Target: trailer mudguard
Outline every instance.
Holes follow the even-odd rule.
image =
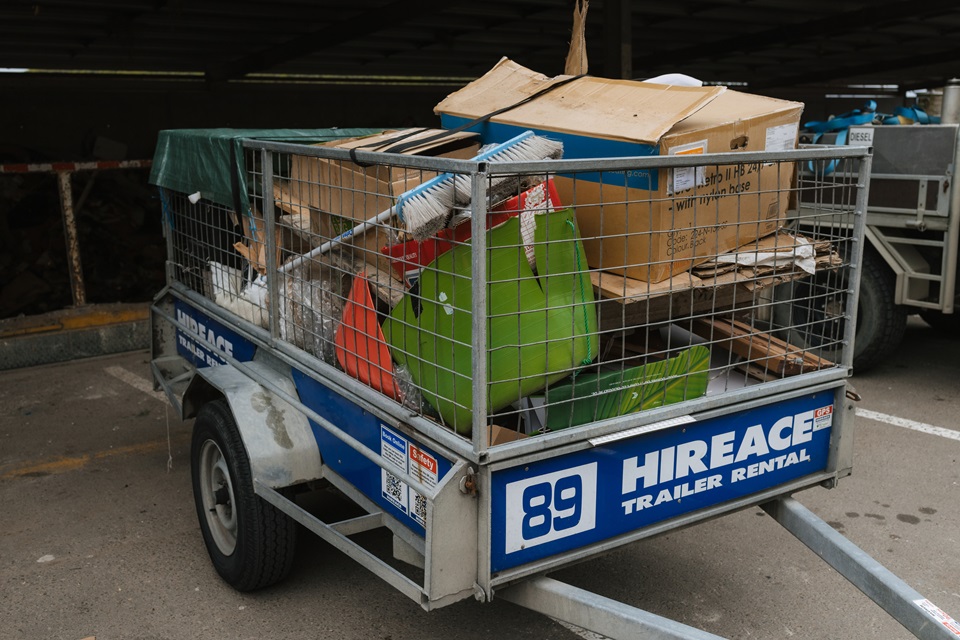
[[[223,397],[227,402],[234,417],[249,459],[254,481],[276,489],[318,479],[322,476],[322,461],[315,437],[306,417],[287,402],[231,365],[199,368],[183,396],[183,418],[194,417],[204,403]],[[266,380],[296,398],[297,392],[292,380],[264,363],[256,360],[245,364],[260,378]]]

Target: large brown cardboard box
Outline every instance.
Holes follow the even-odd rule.
[[[306,156],[293,155],[291,159],[290,189],[298,193],[301,203],[309,206],[312,230],[323,235],[322,240],[336,237],[393,206],[400,195],[436,175],[436,173],[381,164],[365,167],[349,161],[338,161]],[[412,146],[400,153],[406,154],[469,159],[476,155],[479,147],[477,134],[463,132],[450,135],[440,140]],[[368,228],[365,233],[352,237],[349,242],[355,256],[387,272],[392,271],[388,260],[380,252],[382,247],[397,240],[390,234],[390,223]],[[402,138],[402,142],[416,142],[443,131],[434,129],[388,131],[372,136],[355,138],[316,145],[344,149],[362,148],[368,151],[385,151]]]
[[[589,266],[649,282],[659,282],[720,254],[775,231],[783,220],[794,172],[792,164],[747,165],[733,162],[729,165],[699,169],[651,170],[558,175],[555,182],[563,205],[575,206]],[[564,142],[564,158],[624,157],[750,151],[783,151],[795,147],[802,104],[731,91],[723,87],[678,87],[631,81],[583,77],[470,129],[480,133],[484,143],[504,141],[526,128]],[[434,109],[448,129],[517,102],[565,77],[549,78],[504,58],[489,73],[449,96]]]
[[[349,161],[339,161],[295,155],[291,159],[291,181],[299,185],[301,196],[309,206],[332,215],[344,217],[358,223],[373,217],[393,206],[400,195],[435,176],[437,173],[386,165],[364,167]],[[475,133],[461,132],[436,141],[405,149],[402,154],[467,159],[474,157],[479,149],[478,137]],[[317,146],[343,149],[362,148],[367,151],[388,150],[391,144],[415,130],[386,131],[378,135],[326,143]],[[428,128],[404,139],[404,143],[422,140],[443,131]]]

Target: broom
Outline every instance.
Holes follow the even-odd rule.
[[[469,176],[443,173],[401,195],[395,205],[308,252],[303,254],[279,267],[280,273],[288,273],[308,260],[327,253],[330,249],[356,235],[360,235],[369,228],[385,223],[394,215],[398,215],[409,233],[418,241],[428,238],[445,227],[452,215],[455,206],[469,203],[471,195],[471,181]],[[493,145],[473,158],[474,161],[505,162],[556,159],[562,155],[562,143],[550,140],[527,131],[499,145]],[[494,186],[501,185],[513,186],[508,182],[510,175],[492,178],[491,193],[495,201]]]
[[[397,214],[415,240],[421,241],[435,234],[447,225],[456,207],[469,204],[472,194],[472,178],[467,175],[446,173],[435,177],[402,195],[396,204]],[[473,161],[508,162],[553,159],[561,157],[563,149],[562,143],[536,135],[531,131],[527,131],[499,145],[494,145],[474,157]],[[494,176],[490,182],[489,191],[492,201],[496,201],[502,186],[508,187],[508,193],[512,191],[510,180],[511,176]]]

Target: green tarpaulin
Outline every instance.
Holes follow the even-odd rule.
[[[187,195],[199,192],[203,198],[233,209],[237,202],[234,197],[234,187],[240,202],[244,202],[248,193],[243,140],[250,139],[311,144],[374,134],[384,130],[367,128],[291,129],[190,129],[166,130],[159,132],[149,183]]]

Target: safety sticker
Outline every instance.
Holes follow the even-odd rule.
[[[437,458],[385,425],[381,424],[381,435],[380,452],[386,467],[391,467],[398,472],[417,479],[423,485],[431,489],[437,486],[439,478],[439,471]],[[426,498],[410,486],[388,468],[382,468],[381,473],[381,493],[384,498],[422,526],[426,527]]]
[[[381,447],[380,454],[387,466],[395,468],[398,472],[405,473],[407,469],[407,451],[408,443],[407,439],[381,424]],[[382,496],[403,512],[409,515],[408,502],[408,486],[396,475],[385,468],[381,468],[381,486]]]
[[[832,427],[833,412],[834,408],[832,404],[818,409],[814,411],[813,432]]]
[[[955,636],[960,637],[960,623],[927,599],[920,599],[913,602],[928,614],[932,618]]]
[[[418,480],[427,487],[432,489],[438,485],[438,464],[436,458],[410,442],[408,446],[409,471],[410,475]],[[410,487],[409,492],[409,502],[412,506],[409,515],[422,526],[426,527],[426,498]]]

